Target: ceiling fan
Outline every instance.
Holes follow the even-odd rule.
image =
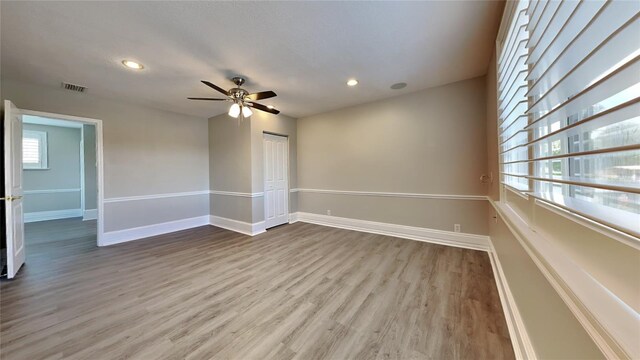
[[[243,117],[250,117],[253,113],[251,109],[252,108],[270,113],[276,115],[280,112],[271,106],[267,106],[260,104],[254,101],[271,98],[278,95],[272,91],[265,91],[254,93],[250,93],[240,86],[245,83],[246,79],[237,75],[230,80],[238,87],[233,88],[228,91],[206,80],[202,80],[201,82],[226,96],[226,98],[212,98],[190,97],[187,99],[194,100],[221,101],[228,101],[233,102],[228,113],[231,117],[236,118],[242,113]]]

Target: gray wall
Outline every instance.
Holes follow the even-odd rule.
[[[75,93],[55,87],[47,87],[2,79],[2,95],[24,109],[94,118],[103,120],[105,198],[152,195],[207,190],[209,186],[207,120],[94,96],[89,93]],[[203,195],[162,199],[129,200],[122,202],[105,202],[105,232],[126,229],[131,225],[142,226],[209,214],[208,195]],[[122,218],[130,219],[125,223],[121,222]],[[171,210],[174,203],[180,205]]]
[[[296,120],[284,115],[277,116],[254,110],[254,115],[249,119],[240,120],[231,118],[226,113],[209,119],[209,140],[210,182],[211,190],[242,193],[244,195],[226,195],[212,194],[210,200],[211,215],[249,223],[256,223],[264,220],[264,205],[262,196],[252,197],[245,196],[249,194],[263,192],[263,133],[267,132],[287,136],[289,140],[289,186],[294,189],[297,185],[297,141]],[[294,192],[290,196],[290,212],[296,211],[297,199]]]
[[[241,121],[231,118],[226,113],[209,119],[209,132],[210,189],[220,191],[242,193],[248,194],[252,192],[251,173],[251,122],[247,119]],[[210,213],[215,216],[252,223],[252,201],[250,197],[212,194],[210,200]]]
[[[256,193],[264,191],[264,158],[263,135],[264,132],[280,135],[287,136],[288,140],[289,168],[289,188],[294,190],[297,186],[297,120],[283,115],[274,115],[258,111],[255,111],[251,118],[252,178],[252,191]],[[252,199],[252,220],[254,223],[264,221],[264,197],[257,197]],[[289,211],[293,212],[297,211],[297,193],[289,192]]]
[[[487,185],[479,183],[479,176],[486,172],[486,125],[485,78],[481,77],[390,99],[305,118],[298,120],[298,186],[302,189],[313,189],[460,195],[486,195]],[[301,192],[298,199],[299,211],[324,214],[329,210],[336,216],[400,224],[452,231],[455,223],[461,224],[463,233],[488,234],[485,218],[487,207],[486,201],[389,198],[309,193]]]
[[[80,198],[80,151],[81,129],[29,124],[24,124],[23,129],[47,132],[48,162],[48,169],[24,169],[23,174],[23,182],[25,194],[24,203],[25,213],[74,209],[81,209]],[[78,190],[71,192],[57,192],[28,194],[34,190],[69,190],[72,189]]]
[[[85,198],[85,210],[97,209],[97,178],[96,155],[96,142],[95,125],[83,125],[83,140],[84,162]]]

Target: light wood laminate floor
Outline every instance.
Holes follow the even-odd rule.
[[[0,283],[0,342],[2,359],[394,359],[498,359],[514,357],[487,253],[301,223],[276,228],[253,238],[218,228],[207,226],[99,249],[84,237],[38,245],[39,254],[28,254],[28,262],[15,279]]]

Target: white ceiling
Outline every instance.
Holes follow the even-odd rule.
[[[88,87],[88,93],[139,103],[171,111],[205,117],[215,116],[228,110],[228,103],[187,101],[188,96],[218,97],[215,92],[201,84],[199,80],[209,80],[225,89],[234,85],[227,79],[236,74],[246,75],[249,80],[245,87],[249,91],[274,90],[279,96],[262,102],[274,105],[286,115],[301,117],[394,96],[485,74],[495,39],[502,3],[494,1],[351,2],[61,2],[1,1],[1,77],[57,87],[63,81]],[[142,71],[129,70],[120,65],[123,59],[137,60],[147,67]],[[404,81],[409,84],[404,90],[390,90],[390,85]],[[357,78],[361,84],[351,89],[344,82],[351,77]]]

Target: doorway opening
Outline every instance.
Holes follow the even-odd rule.
[[[65,247],[72,246],[77,249],[84,247],[97,245],[97,181],[95,125],[32,115],[23,115],[22,159],[23,169],[23,190],[25,234],[25,244],[27,252],[27,260],[47,259],[51,254]]]
[[[6,260],[6,278],[13,278],[25,262],[32,264],[29,268],[37,272],[38,264],[44,262],[57,261],[61,258],[91,247],[100,246],[104,227],[103,214],[102,124],[100,120],[19,109],[9,101],[5,101],[5,124],[4,129],[5,151],[5,186]]]

